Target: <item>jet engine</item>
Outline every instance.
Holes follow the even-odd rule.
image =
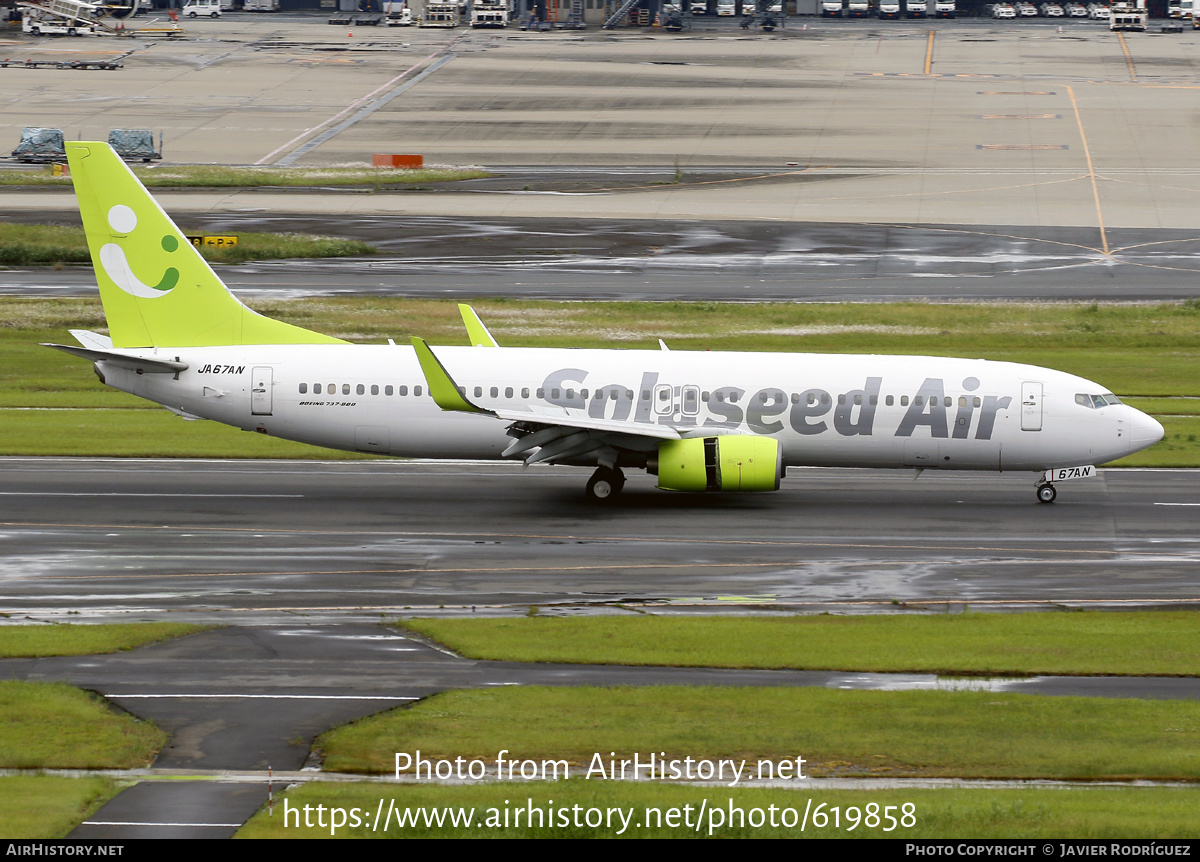
[[[666,441],[659,445],[657,463],[658,489],[680,491],[715,491],[738,492],[778,490],[783,472],[780,447],[775,437],[736,435],[719,436]]]

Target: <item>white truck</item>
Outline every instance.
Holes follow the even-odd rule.
[[[509,11],[508,0],[473,0],[471,12],[470,26],[477,29],[486,28],[503,29],[509,24]]]
[[[955,0],[935,0],[935,17],[941,19],[951,19],[956,18],[956,5]]]
[[[460,21],[459,7],[457,2],[427,2],[418,26],[424,28],[456,28]]]
[[[878,15],[880,19],[898,19],[902,17],[900,0],[879,0],[878,11]]]
[[[847,13],[847,17],[861,18],[868,17],[870,13],[870,5],[869,0],[848,0]]]
[[[1141,32],[1146,30],[1147,22],[1147,14],[1143,0],[1133,0],[1133,2],[1113,2],[1110,11],[1110,31],[1130,31]]]
[[[243,11],[273,12],[280,10],[280,0],[244,0]]]
[[[823,0],[821,7],[821,17],[841,17],[843,8],[842,0]]]
[[[907,18],[926,18],[928,9],[927,0],[907,0]]]

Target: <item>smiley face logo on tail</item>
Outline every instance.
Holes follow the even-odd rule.
[[[137,297],[150,299],[165,296],[178,284],[179,270],[174,267],[167,267],[157,285],[146,284],[135,275],[123,247],[115,243],[107,243],[101,247],[99,255],[101,265],[108,277],[123,291]],[[136,213],[126,205],[115,205],[108,210],[107,217],[109,225],[115,233],[129,235],[137,228],[138,220]],[[162,237],[159,244],[164,252],[173,253],[179,248],[180,243],[176,237],[168,234]],[[146,242],[138,237],[136,245]]]

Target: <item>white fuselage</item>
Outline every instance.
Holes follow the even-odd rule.
[[[672,426],[685,437],[735,433],[772,436],[779,440],[785,466],[912,467],[981,470],[1035,470],[1111,461],[1158,441],[1162,426],[1141,412],[1119,403],[1084,406],[1077,397],[1106,393],[1099,385],[1071,374],[1015,363],[937,357],[469,347],[440,347],[436,355],[472,404],[491,410],[558,409],[564,414]],[[411,346],[291,345],[152,349],[126,352],[188,363],[180,374],[136,373],[107,362],[97,363],[107,384],[190,415],[317,446],[425,458],[497,458],[510,442],[508,422],[490,415],[442,411],[436,404]]]

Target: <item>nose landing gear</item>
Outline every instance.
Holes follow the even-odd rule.
[[[1053,484],[1046,483],[1038,486],[1036,490],[1037,499],[1041,503],[1046,504],[1053,503],[1056,498],[1056,490]]]

